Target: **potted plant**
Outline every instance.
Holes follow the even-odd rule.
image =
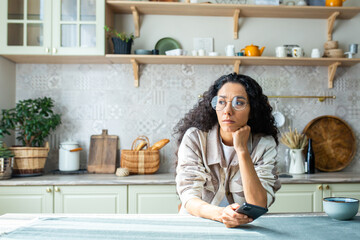
[[[61,124],[61,116],[53,112],[54,103],[52,99],[44,96],[44,98],[30,99],[19,101],[14,109],[2,110],[0,121],[0,129],[3,134],[11,134],[8,130],[14,130],[17,134],[17,138],[23,145],[9,148],[14,153],[15,157],[13,175],[20,176],[25,176],[42,175],[49,149],[49,145],[45,140],[49,135],[51,131],[55,130],[57,126]]]
[[[14,160],[14,154],[7,148],[3,142],[3,137],[1,129],[0,132],[0,180],[11,178],[12,173],[12,169]]]
[[[131,53],[131,49],[133,42],[134,38],[135,38],[133,34],[127,34],[124,32],[120,33],[115,30],[116,29],[111,29],[111,28],[105,25],[105,29],[109,34],[113,36],[112,39],[113,44],[114,48],[114,53],[117,54],[129,54]]]

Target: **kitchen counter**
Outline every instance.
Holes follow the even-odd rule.
[[[78,174],[72,175],[50,174],[41,176],[12,178],[7,180],[0,180],[0,186],[28,186],[34,185],[38,186],[49,185],[166,185],[170,184],[171,185],[175,184],[175,173],[158,173],[160,174],[142,175],[132,175],[124,177],[118,177],[114,174]],[[308,183],[360,183],[360,173],[340,172],[333,172],[331,173],[301,174],[294,174],[292,178],[280,178],[281,183],[289,184]]]
[[[347,221],[340,221],[334,220],[323,214],[268,214],[263,216],[251,223],[237,228],[227,228],[221,223],[188,215],[180,215],[176,214],[160,215],[151,214],[146,215],[118,214],[99,215],[91,214],[87,215],[63,214],[49,214],[45,215],[37,214],[5,214],[0,217],[0,239],[34,239],[34,237],[39,240],[46,239],[60,240],[67,239],[85,240],[98,239],[230,239],[342,239],[358,239],[360,235],[360,218],[359,214],[351,220]]]

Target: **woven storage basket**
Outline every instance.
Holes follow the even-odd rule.
[[[160,161],[160,156],[158,150],[149,150],[148,147],[150,146],[149,139],[145,136],[141,136],[136,138],[132,144],[131,150],[121,150],[121,157],[120,164],[122,168],[128,168],[131,174],[150,174],[154,173],[159,169]],[[147,146],[145,150],[135,151],[135,147],[139,141],[147,141]]]
[[[49,150],[49,145],[47,141],[44,147],[10,147],[9,149],[13,152],[15,156],[15,160],[13,168],[13,176],[29,176],[42,175],[43,171],[45,165]]]

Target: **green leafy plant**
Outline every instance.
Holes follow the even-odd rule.
[[[0,130],[0,158],[7,158],[14,157],[14,155],[11,151],[11,150],[8,149],[3,142],[3,139],[2,130]]]
[[[116,30],[109,27],[105,25],[104,28],[107,32],[122,40],[122,41],[129,42],[130,40],[134,40],[135,36],[134,37],[133,33],[127,34],[124,32],[120,32],[122,33],[117,32]]]
[[[22,142],[23,145],[29,147],[42,147],[44,143],[45,139],[49,135],[51,131],[55,130],[57,126],[61,124],[61,115],[53,112],[54,103],[52,99],[47,97],[43,97],[45,98],[29,99],[20,101],[17,103],[15,108],[2,110],[0,122],[0,131],[4,134],[10,135],[9,130],[15,130],[18,134],[17,139]]]

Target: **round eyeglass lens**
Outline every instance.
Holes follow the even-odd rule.
[[[226,101],[226,99],[222,97],[215,96],[212,100],[211,103],[213,109],[217,111],[220,111],[224,109],[229,101]],[[239,111],[240,111],[246,108],[247,102],[244,98],[240,97],[234,97],[231,102],[232,107],[236,110]]]

